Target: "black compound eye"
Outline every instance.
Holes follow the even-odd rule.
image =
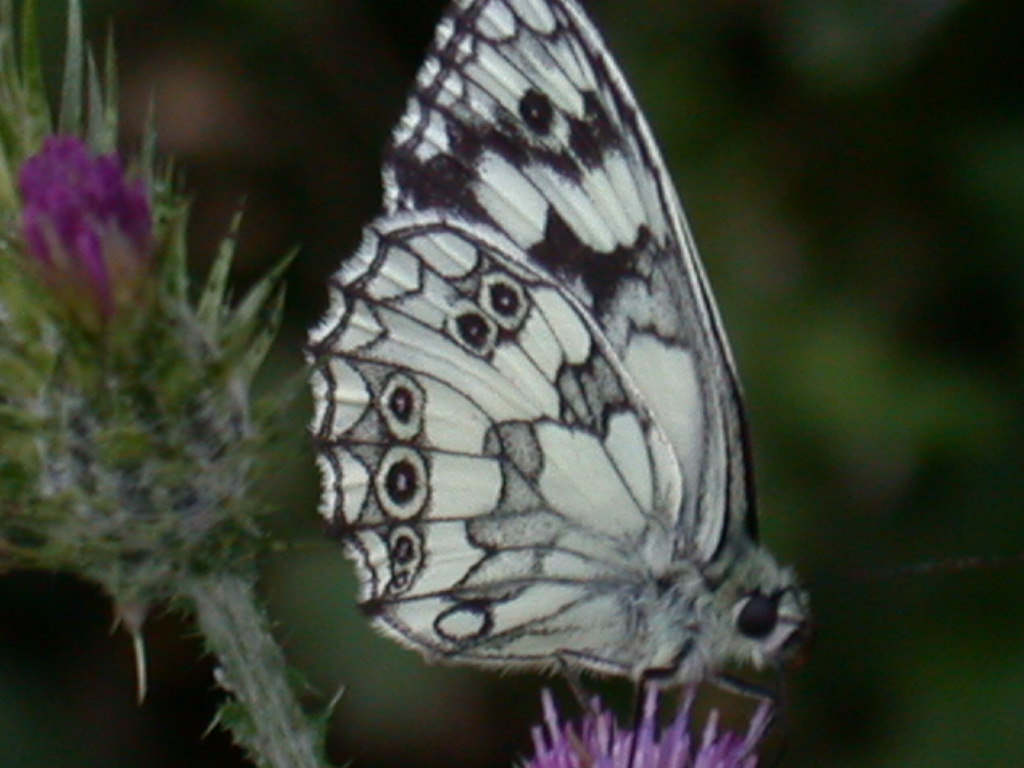
[[[738,631],[750,639],[761,639],[766,637],[774,631],[778,622],[778,596],[769,596],[759,593],[754,593],[747,597],[735,620]]]

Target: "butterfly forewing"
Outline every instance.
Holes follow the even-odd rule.
[[[497,229],[512,239],[530,261],[553,275],[587,306],[674,444],[687,489],[679,541],[689,555],[711,559],[732,528],[748,525],[744,517],[754,515],[748,489],[741,406],[727,345],[671,184],[636,102],[592,26],[573,3],[491,1],[455,3],[445,18],[398,127],[385,167],[388,209],[431,209]]]
[[[647,669],[675,665],[679,676],[694,676],[727,648],[693,650],[715,622],[729,623],[741,594],[789,587],[759,584],[762,556],[754,541],[754,516],[739,390],[725,338],[673,188],[631,93],[589,21],[572,0],[456,0],[443,18],[386,155],[384,212],[365,232],[363,244],[332,281],[332,308],[312,336],[317,435],[323,480],[322,512],[340,529],[361,572],[363,603],[386,630],[430,656],[506,666],[575,663],[590,669],[639,676]],[[751,583],[719,590],[734,569]],[[709,594],[718,589],[729,608],[711,608]],[[769,581],[785,583],[768,560]]]

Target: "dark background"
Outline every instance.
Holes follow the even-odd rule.
[[[765,763],[796,766],[1016,766],[1024,764],[1024,565],[907,576],[890,569],[965,555],[1016,556],[1023,550],[1024,204],[1024,6],[1015,1],[799,0],[783,3],[748,0],[592,0],[588,3],[646,108],[681,191],[743,373],[754,430],[765,540],[781,560],[795,564],[811,588],[819,635],[810,663],[789,675],[786,722]],[[152,95],[162,150],[178,157],[195,200],[192,245],[197,269],[207,261],[240,199],[248,201],[237,280],[244,285],[295,243],[303,249],[290,273],[288,322],[272,365],[275,376],[298,368],[304,328],[322,311],[325,278],[352,248],[379,201],[378,159],[443,4],[432,0],[86,0],[86,20],[94,41],[116,28],[126,146],[134,145]],[[278,512],[268,524],[293,546],[268,560],[263,583],[282,642],[311,685],[309,703],[320,708],[341,685],[346,688],[331,722],[331,755],[359,766],[507,766],[526,751],[543,679],[425,666],[418,656],[372,634],[355,609],[351,567],[320,532],[302,402],[295,410],[294,444],[282,447],[280,468],[267,484]],[[136,707],[130,643],[111,628],[110,606],[94,588],[61,576],[13,574],[0,578],[0,768],[150,768],[242,765],[223,733],[206,731],[218,699],[196,633],[172,612],[152,617],[147,634],[151,682],[148,700]],[[63,2],[42,1],[47,49],[56,56],[62,42]]]

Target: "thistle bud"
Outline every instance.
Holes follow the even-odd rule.
[[[18,182],[22,209],[8,219],[20,229],[20,237],[0,237],[0,281],[0,498],[0,567],[33,567],[71,571],[101,584],[112,595],[127,626],[152,603],[175,596],[184,582],[198,573],[231,572],[247,565],[259,545],[258,506],[249,497],[251,468],[262,461],[268,418],[254,416],[250,385],[276,331],[280,308],[279,267],[235,304],[228,295],[228,278],[237,230],[223,244],[205,284],[190,292],[184,234],[188,208],[179,192],[150,167],[146,177],[156,179],[151,193],[140,178],[131,178],[116,153],[96,154],[83,139],[65,134],[40,140],[41,150],[22,161]],[[30,268],[3,271],[16,263]]]
[[[42,150],[24,163],[19,178],[19,188],[23,199],[22,232],[28,253],[36,260],[38,269],[62,300],[81,317],[105,323],[120,309],[134,301],[139,293],[140,279],[150,264],[153,244],[150,202],[141,179],[129,180],[116,153],[95,156],[81,139],[71,136],[54,136],[45,140]]]

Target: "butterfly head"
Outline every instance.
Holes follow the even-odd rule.
[[[713,593],[714,611],[713,632],[719,636],[711,642],[721,642],[722,662],[733,661],[758,667],[787,665],[799,652],[810,635],[810,620],[807,594],[799,585],[792,570],[780,567],[768,553],[758,547],[739,560]]]
[[[765,550],[753,545],[728,560],[720,559],[705,569],[694,569],[691,563],[658,580],[657,598],[639,603],[648,631],[641,642],[642,649],[635,654],[641,663],[632,671],[636,677],[667,686],[696,682],[734,665],[762,668],[784,666],[795,658],[808,637],[810,625],[808,599],[790,569],[780,567]]]

